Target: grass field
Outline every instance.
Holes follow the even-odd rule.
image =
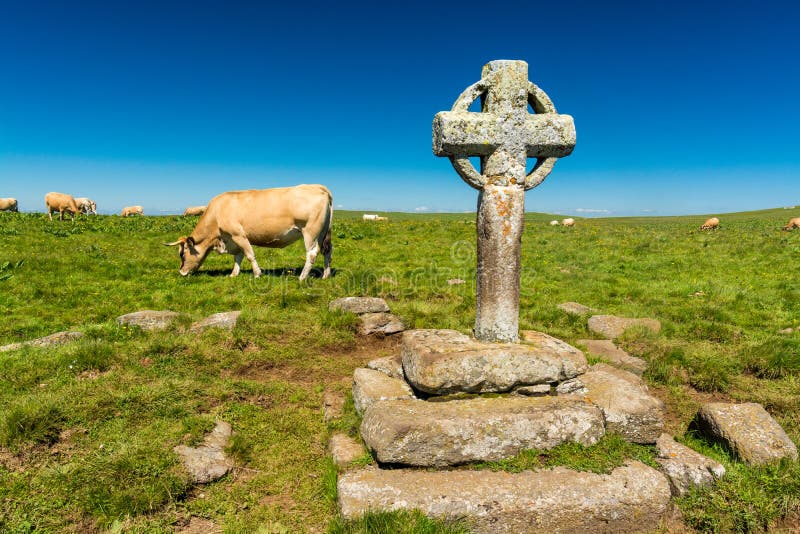
[[[474,319],[475,225],[471,214],[429,215],[390,214],[388,223],[362,222],[358,213],[336,213],[333,231],[335,277],[297,282],[304,256],[300,243],[283,250],[256,250],[265,277],[254,279],[246,261],[241,276],[231,279],[232,256],[211,255],[197,275],[181,278],[176,251],[161,244],[190,233],[196,218],[100,216],[52,223],[42,214],[0,214],[0,346],[73,328],[85,332],[83,340],[55,349],[27,349],[0,354],[0,532],[174,532],[194,517],[205,518],[228,532],[462,532],[464,525],[439,523],[414,514],[377,515],[352,524],[337,518],[335,502],[336,471],[324,453],[328,434],[335,428],[354,433],[358,423],[350,405],[343,419],[325,424],[320,409],[324,390],[347,392],[354,367],[397,351],[397,339],[362,339],[355,337],[353,317],[326,309],[330,299],[351,295],[380,295],[411,327],[470,330]],[[571,299],[613,315],[657,317],[664,325],[660,335],[628,331],[623,347],[650,362],[645,378],[668,407],[667,431],[724,464],[729,475],[713,489],[697,491],[677,501],[681,515],[662,530],[686,528],[706,532],[792,531],[800,527],[800,468],[795,461],[762,468],[746,468],[723,450],[686,431],[700,403],[710,400],[762,402],[795,442],[800,444],[800,329],[788,335],[777,330],[800,326],[800,231],[782,232],[780,227],[800,210],[779,210],[722,215],[720,231],[698,232],[704,217],[598,219],[579,220],[574,228],[548,227],[549,215],[528,214],[522,256],[521,328],[540,330],[570,342],[590,336],[585,319],[567,315],[555,306]],[[631,446],[611,436],[592,448],[562,447],[550,452],[530,451],[508,461],[476,467],[515,470],[558,464],[603,472],[631,457],[652,463],[651,447]],[[217,483],[195,488],[181,471],[173,446],[198,443],[218,418],[230,422],[236,432],[230,451],[239,467]],[[169,309],[186,315],[182,323],[165,332],[147,333],[115,325],[116,316],[142,309]],[[236,330],[186,334],[180,327],[214,312],[242,309]],[[447,285],[449,278],[464,278],[466,285]]]

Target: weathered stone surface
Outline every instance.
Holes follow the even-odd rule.
[[[405,330],[405,326],[402,320],[397,315],[381,312],[379,313],[369,313],[361,314],[359,318],[359,322],[357,326],[357,332],[361,335],[371,335],[376,334],[385,335],[389,335],[401,332]]]
[[[643,374],[647,367],[647,362],[640,358],[632,356],[618,347],[610,340],[597,340],[581,339],[577,343],[586,346],[589,353],[601,357],[616,367],[621,368],[639,375]]]
[[[203,445],[199,447],[190,447],[183,445],[176,446],[172,449],[181,456],[184,466],[195,483],[208,483],[220,478],[230,471],[234,464],[232,460],[228,458],[224,451],[228,445],[232,430],[230,424],[218,420],[214,429],[204,439]]]
[[[512,394],[522,396],[543,396],[550,395],[551,391],[551,384],[537,384],[539,385],[526,386],[522,386],[517,388],[512,391]]]
[[[588,393],[588,389],[584,385],[580,378],[572,378],[574,379],[567,380],[558,384],[555,389],[558,395],[575,394],[583,395]]]
[[[0,346],[0,352],[5,352],[19,349],[27,346],[39,348],[43,348],[61,345],[77,340],[83,336],[83,332],[69,331],[65,331],[63,332],[59,332],[37,339]]]
[[[558,304],[558,308],[567,313],[571,315],[582,315],[590,313],[596,311],[592,308],[579,303],[570,301]]]
[[[354,405],[358,413],[362,413],[372,404],[378,401],[410,399],[414,398],[413,391],[405,381],[389,377],[382,372],[370,369],[358,368],[354,371],[353,394]]]
[[[385,401],[374,404],[365,411],[361,427],[362,438],[380,462],[420,466],[439,466],[456,465],[468,462],[498,460],[510,457],[526,449],[548,449],[567,442],[577,442],[587,446],[596,443],[604,434],[602,413],[596,406],[576,397],[548,397],[481,398],[443,402],[411,401]]]
[[[584,395],[593,403],[599,406],[605,418],[607,433],[617,432],[628,441],[645,444],[654,443],[663,431],[665,410],[663,402],[649,394],[647,387],[640,377],[632,373],[605,364],[599,363],[591,367],[587,373],[581,375],[580,379],[588,391]]]
[[[390,310],[384,299],[375,297],[344,297],[333,300],[329,304],[329,309],[333,310],[336,309],[357,314],[389,312]]]
[[[213,314],[206,318],[192,324],[189,330],[193,332],[196,332],[204,330],[208,328],[219,328],[231,330],[235,327],[241,314],[241,311],[230,311]]]
[[[345,399],[343,393],[328,390],[323,393],[322,403],[323,405],[323,417],[325,422],[340,418],[343,413],[343,408]]]
[[[339,507],[344,518],[355,518],[369,510],[384,511],[417,509],[429,516],[439,518],[465,518],[477,534],[514,534],[526,532],[567,533],[609,533],[644,532],[655,528],[670,506],[670,487],[665,477],[655,469],[634,461],[605,474],[572,471],[561,467],[543,471],[514,473],[464,470],[435,472],[403,469],[387,471],[372,468],[355,471],[340,476],[338,484]]]
[[[710,486],[715,480],[725,475],[725,469],[723,465],[677,442],[669,434],[662,434],[656,442],[657,460],[670,482],[673,494],[678,496],[686,494],[694,487],[701,486]]]
[[[592,332],[610,339],[614,339],[622,335],[626,329],[636,326],[640,326],[651,330],[656,333],[660,332],[661,328],[660,320],[648,318],[626,318],[609,315],[594,315],[588,319],[588,328]]]
[[[385,374],[393,378],[404,380],[404,377],[402,365],[402,358],[400,354],[397,354],[392,356],[374,359],[367,363],[367,368],[383,372]]]
[[[793,459],[798,457],[797,448],[781,427],[760,404],[754,403],[733,404],[725,403],[709,403],[702,406],[693,424],[710,437],[723,442],[743,461],[750,465],[761,465],[787,457]]]
[[[416,389],[434,394],[447,394],[457,392],[505,392],[519,386],[557,382],[577,376],[587,369],[586,359],[581,351],[548,335],[531,331],[522,332],[524,343],[488,343],[475,340],[454,330],[414,330],[403,333],[402,350],[403,366],[406,378]]]
[[[342,433],[334,433],[329,440],[328,449],[334,462],[337,466],[342,468],[346,467],[354,461],[364,455],[366,451],[360,443],[354,439]]]
[[[143,310],[123,315],[116,319],[119,325],[137,326],[143,330],[152,331],[165,329],[181,315],[179,313],[168,311]]]

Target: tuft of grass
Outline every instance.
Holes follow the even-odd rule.
[[[790,337],[786,336],[780,337],[774,336],[754,347],[743,349],[740,353],[741,359],[746,362],[747,369],[759,377],[769,379],[782,378],[787,376],[800,374],[800,337],[796,336]]]
[[[339,518],[334,519],[328,528],[328,534],[369,534],[382,533],[405,534],[467,534],[471,531],[466,522],[459,520],[438,520],[429,518],[418,511],[374,512],[368,512],[358,519],[346,520]]]
[[[56,442],[66,423],[66,417],[62,408],[52,402],[42,402],[34,398],[25,398],[10,406],[0,417],[0,445],[7,447],[16,448],[24,444],[43,444],[48,445]]]

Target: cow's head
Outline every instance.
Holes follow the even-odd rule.
[[[190,236],[180,238],[176,241],[171,243],[163,243],[167,246],[178,246],[179,253],[181,261],[181,265],[179,271],[181,275],[185,276],[197,270],[204,261],[207,251],[199,249],[193,238]]]

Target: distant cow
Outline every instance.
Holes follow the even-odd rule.
[[[96,208],[96,203],[92,200],[88,198],[84,197],[74,198],[80,212],[86,215],[91,214],[97,215]]]
[[[557,226],[559,225],[559,221],[557,220],[553,220],[548,224],[551,226]]]
[[[197,270],[211,250],[234,255],[235,263],[230,276],[238,276],[243,256],[250,261],[255,277],[262,275],[253,251],[252,245],[273,248],[283,248],[303,237],[306,251],[306,261],[299,278],[305,280],[319,252],[325,256],[323,278],[329,277],[332,252],[331,234],[332,206],[332,196],[329,190],[321,185],[299,185],[294,187],[226,192],[213,198],[191,234],[166,245],[179,247],[181,261],[180,274],[185,276]]]
[[[800,217],[794,217],[789,220],[787,224],[781,229],[788,231],[796,228],[800,228]]]
[[[52,213],[58,211],[59,213],[59,220],[63,220],[63,214],[65,211],[71,213],[73,223],[75,216],[79,213],[79,209],[75,200],[72,195],[54,192],[50,192],[45,197],[45,201],[49,217],[52,222]]]
[[[707,220],[700,226],[700,230],[714,230],[719,228],[720,222],[717,217],[712,217]]]
[[[206,210],[207,206],[195,206],[193,207],[189,207],[184,211],[183,216],[201,216]]]
[[[121,216],[126,217],[133,215],[143,215],[143,206],[132,206],[124,207],[121,212]]]
[[[362,219],[363,221],[374,220],[378,220],[378,217],[380,217],[376,214],[363,214]]]
[[[572,218],[566,218],[561,221],[561,225],[569,227],[573,227],[575,223],[575,220]]]
[[[18,212],[18,201],[14,198],[0,198],[0,211],[5,211]]]

